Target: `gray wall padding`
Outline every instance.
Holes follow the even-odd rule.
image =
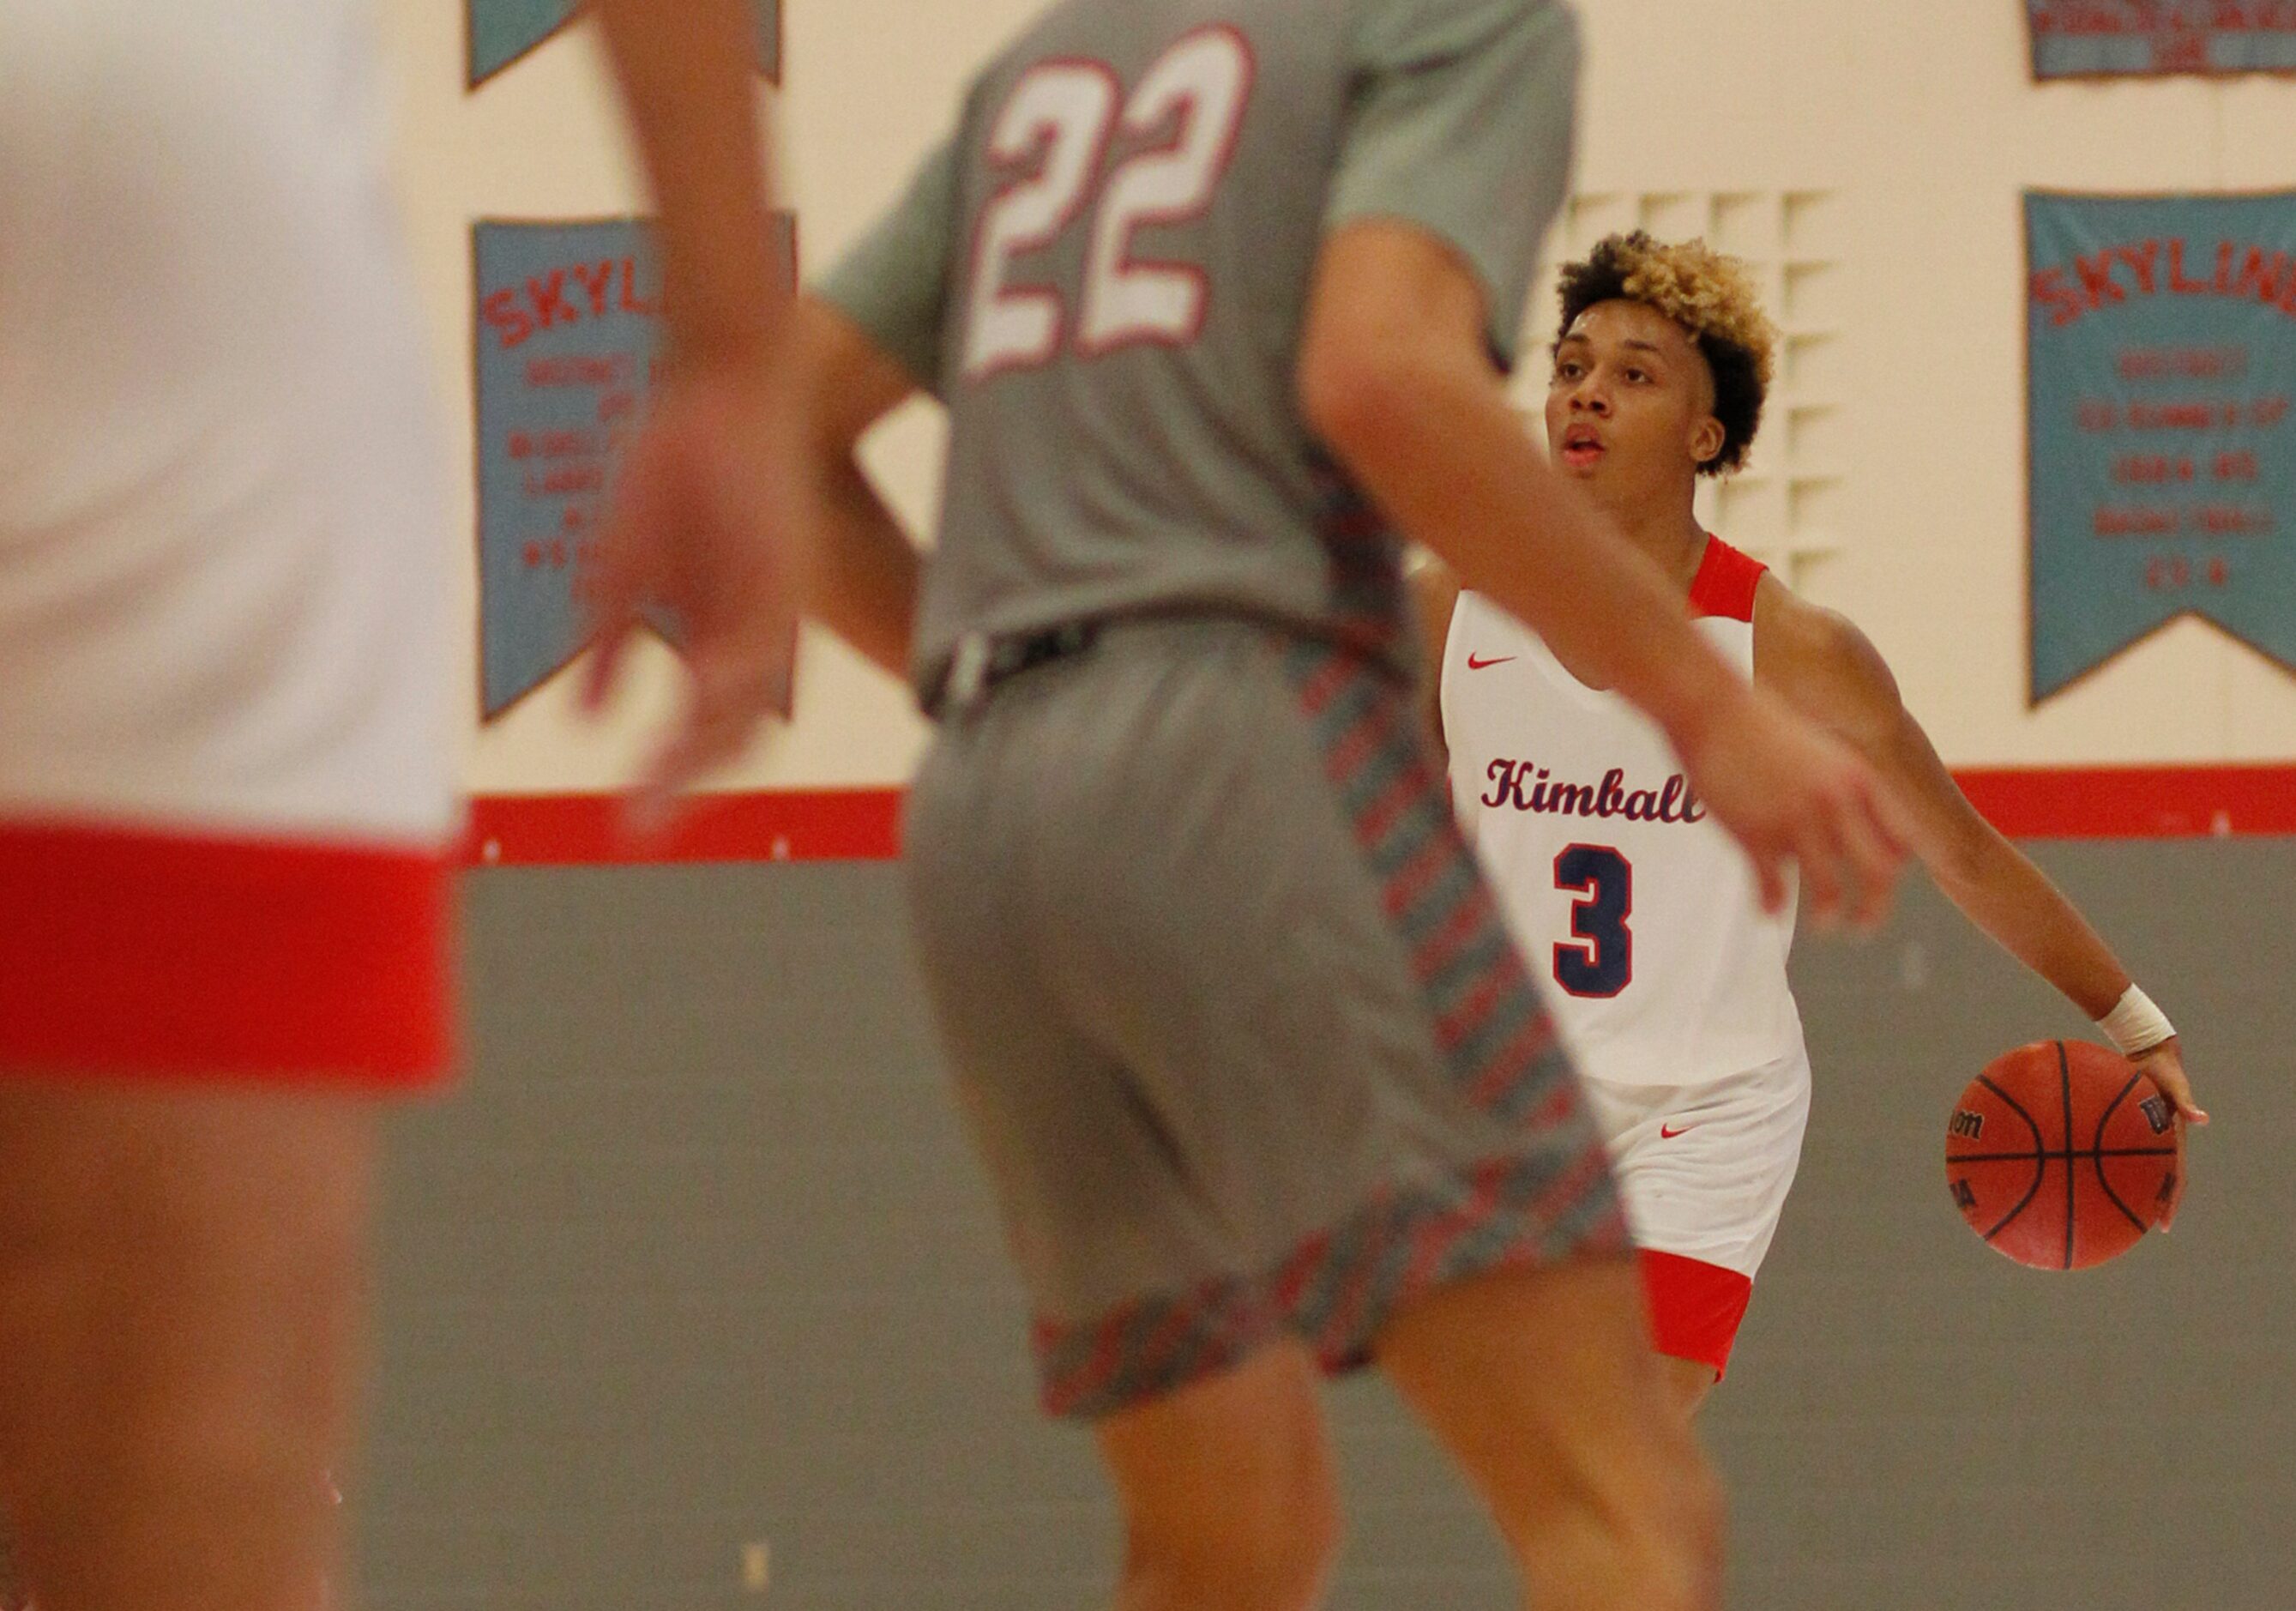
[[[1017,1295],[945,1089],[904,938],[897,867],[859,865],[487,873],[467,889],[472,1073],[462,1092],[402,1126],[381,1247],[380,1365],[372,1451],[360,1484],[365,1599],[376,1611],[1047,1610],[1104,1604],[1115,1537],[1086,1440],[1033,1414]],[[2199,1138],[2185,1221],[2110,1268],[2069,1278],[2021,1271],[1979,1245],[1943,1189],[1941,1137],[1951,1097],[1984,1060],[2013,1044],[2085,1026],[1921,884],[1877,942],[1804,941],[1796,972],[1819,1080],[1804,1168],[1726,1384],[1704,1424],[1734,1497],[1734,1605],[1773,1611],[2281,1611],[2296,1603],[2296,1229],[2289,892],[2296,888],[2296,841],[2042,846],[2039,853],[2183,1026],[2214,1131]],[[1366,1383],[1332,1395],[1352,1530],[1335,1606],[1345,1611],[1513,1611],[1505,1565],[1483,1521],[1382,1387]],[[744,1587],[745,1545],[767,1545],[767,1593]]]

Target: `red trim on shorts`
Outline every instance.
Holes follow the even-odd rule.
[[[345,1079],[394,1087],[426,1084],[444,1073],[450,1058],[451,858],[438,853],[53,824],[0,824],[0,1067],[20,1073],[90,1073],[179,1078]]]
[[[1758,583],[1768,568],[1710,534],[1689,596],[1690,610],[1693,617],[1712,617],[1752,622]]]
[[[1734,1344],[1751,1297],[1752,1279],[1739,1272],[1693,1259],[1644,1248],[1638,1254],[1656,1351],[1669,1356],[1710,1364],[1718,1380],[1724,1376]]]

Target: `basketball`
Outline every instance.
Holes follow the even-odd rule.
[[[2181,1179],[2181,1137],[2171,1102],[2144,1073],[2112,1050],[2084,1041],[2046,1041],[2021,1047],[1997,1058],[1965,1088],[1950,1117],[1947,1142],[1948,1185],[1964,1219],[1986,1244],[2019,1263],[2040,1269],[2073,1270],[2102,1263],[2127,1251],[2173,1206]]]

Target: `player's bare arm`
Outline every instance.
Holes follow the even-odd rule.
[[[1521,432],[1484,348],[1485,312],[1480,284],[1447,245],[1408,225],[1368,219],[1335,231],[1324,246],[1303,338],[1298,387],[1308,420],[1408,536],[1436,552],[1461,579],[1536,629],[1583,681],[1616,690],[1657,719],[1683,756],[1704,801],[1751,854],[1773,910],[1785,900],[1784,864],[1799,860],[1814,916],[1873,924],[1883,915],[1902,855],[1886,822],[1881,792],[1866,765],[1770,697],[1747,686],[1692,629],[1656,569],[1608,531],[1593,508],[1554,475]]]
[[[800,300],[792,328],[792,366],[804,414],[799,448],[818,525],[818,546],[808,590],[808,611],[878,666],[898,677],[906,677],[920,574],[920,556],[903,525],[873,487],[856,456],[859,442],[874,424],[919,390],[912,377],[832,306],[811,297]]]
[[[2134,982],[2108,945],[2039,868],[1982,817],[1962,793],[1919,723],[1906,707],[1894,678],[1868,637],[1846,618],[1798,598],[1773,577],[1766,577],[1756,597],[1756,678],[1866,756],[1900,803],[1908,843],[1941,889],[1977,925],[2095,1020],[2105,1020]],[[2192,1122],[2207,1123],[2182,1065],[2180,1042],[2173,1036],[2135,1056]]]
[[[804,525],[788,465],[794,424],[783,341],[790,287],[772,245],[772,202],[756,105],[751,13],[743,0],[591,0],[606,37],[653,193],[665,279],[666,341],[670,364],[645,427],[626,454],[591,585],[600,642],[584,698],[595,710],[610,696],[643,606],[665,605],[682,620],[691,685],[684,717],[647,769],[643,789],[655,801],[740,753],[767,715],[788,711],[794,617],[803,558],[793,547]]]

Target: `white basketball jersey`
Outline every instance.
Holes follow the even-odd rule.
[[[1621,697],[1579,683],[1536,635],[1485,598],[1461,593],[1445,645],[1440,695],[1456,811],[1480,853],[1513,933],[1584,1073],[1620,1084],[1685,1085],[1748,1072],[1799,1056],[1802,1032],[1785,971],[1793,930],[1792,906],[1776,918],[1762,913],[1751,863],[1690,792],[1681,764],[1658,726]],[[1710,538],[1690,598],[1696,628],[1739,670],[1751,676],[1753,596],[1764,567]]]

